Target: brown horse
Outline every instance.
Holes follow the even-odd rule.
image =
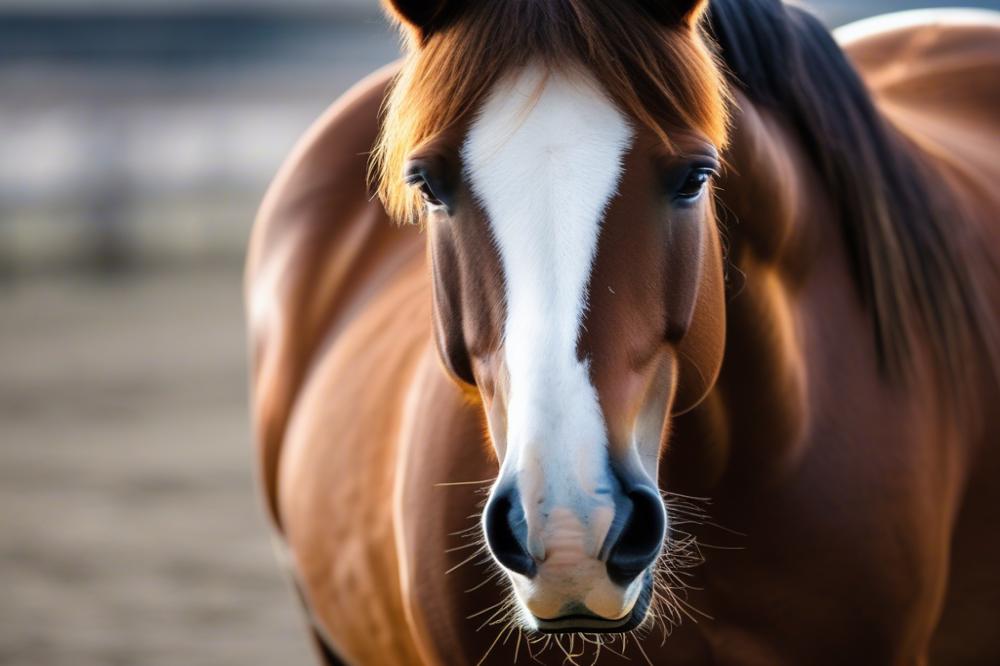
[[[268,506],[326,663],[376,664],[580,663],[733,664],[1000,664],[1000,384],[996,381],[1000,343],[1000,18],[982,11],[908,14],[848,28],[843,50],[808,13],[769,0],[494,0],[394,0],[388,6],[409,39],[406,58],[360,83],[312,128],[267,194],[251,243],[247,287],[260,474]]]

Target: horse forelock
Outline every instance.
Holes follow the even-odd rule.
[[[651,128],[669,146],[671,129],[696,130],[720,147],[727,143],[727,88],[702,31],[685,26],[665,27],[637,3],[596,0],[556,0],[549,2],[473,2],[449,24],[409,51],[385,104],[381,135],[373,154],[372,178],[389,214],[399,222],[419,219],[420,197],[403,183],[402,170],[408,154],[421,144],[473,117],[502,78],[526,67],[541,64],[555,72],[576,68],[585,68],[616,105],[635,122]]]

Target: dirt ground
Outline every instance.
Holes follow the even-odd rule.
[[[246,402],[245,359],[238,268],[126,279],[62,278],[0,285],[0,664],[24,666],[311,664],[298,609],[272,555],[269,533],[254,490]]]

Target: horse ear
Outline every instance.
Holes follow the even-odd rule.
[[[639,4],[650,14],[663,24],[671,27],[681,25],[695,27],[708,6],[710,0],[638,0]]]
[[[418,44],[426,40],[435,30],[439,28],[457,6],[461,4],[461,0],[383,0],[383,5],[390,16],[405,28],[416,40]]]

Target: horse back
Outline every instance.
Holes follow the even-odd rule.
[[[893,125],[921,151],[926,161],[939,170],[948,186],[954,188],[966,218],[983,226],[978,231],[1000,240],[995,211],[1000,209],[1000,193],[995,186],[1000,176],[1000,78],[1000,13],[981,10],[939,10],[902,12],[860,22],[841,29],[837,34],[844,49],[859,71],[881,110]]]

